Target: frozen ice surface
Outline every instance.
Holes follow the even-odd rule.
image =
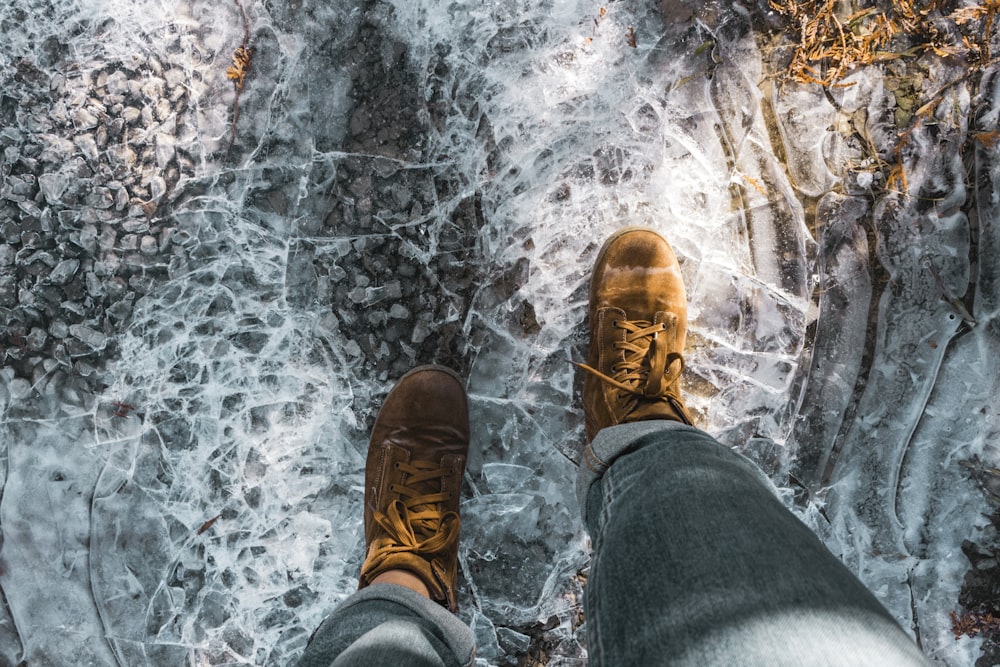
[[[852,74],[853,87],[829,90],[784,84],[774,77],[776,52],[759,48],[761,7],[665,4],[675,18],[666,25],[654,7],[555,0],[540,3],[346,2],[12,0],[0,9],[0,381],[0,664],[174,665],[287,664],[326,614],[354,590],[361,557],[364,458],[369,427],[391,383],[416,363],[447,363],[468,378],[474,432],[463,509],[461,616],[474,627],[482,664],[501,664],[528,653],[552,666],[587,663],[580,616],[589,549],[573,499],[573,464],[584,433],[572,360],[585,355],[587,272],[599,246],[612,231],[627,224],[655,226],[672,240],[688,286],[691,322],[685,388],[701,426],[760,461],[807,521],[943,664],[972,664],[977,641],[952,639],[948,623],[968,564],[958,546],[978,536],[986,503],[960,461],[998,459],[998,146],[969,136],[997,129],[1000,101],[995,68],[974,88],[958,84],[911,139],[906,192],[874,195],[857,145],[838,129],[849,123],[885,144],[893,97],[877,67]],[[224,73],[244,36],[244,10],[254,53],[233,135],[234,90]],[[952,82],[957,72],[941,64],[928,76]]]

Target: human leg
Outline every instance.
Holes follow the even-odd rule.
[[[443,606],[405,587],[392,584],[374,584],[359,591],[343,602],[316,630],[297,667],[384,667],[388,665],[404,665],[418,667],[455,667],[473,664],[474,643],[470,629]]]
[[[577,494],[595,547],[585,604],[588,620],[588,647],[592,664],[751,665],[905,665],[926,663],[916,647],[873,596],[776,497],[768,480],[754,465],[695,428],[678,389],[686,330],[686,297],[678,263],[667,241],[651,230],[631,228],[614,234],[599,253],[591,282],[589,315],[591,331],[584,387],[584,407],[588,445],[583,454]]]
[[[871,593],[779,500],[765,476],[749,461],[693,427],[675,422],[646,421],[607,428],[591,444],[590,460],[610,463],[582,471],[578,491],[595,549],[586,595],[589,651],[593,665],[927,665],[916,646]]]
[[[318,665],[466,665],[473,661],[474,647],[471,631],[452,614],[457,608],[455,590],[459,528],[459,495],[469,443],[469,421],[464,385],[451,370],[427,365],[406,373],[387,397],[373,428],[367,459],[364,516],[366,552],[359,583],[360,591],[346,600],[316,631],[299,664],[303,667]]]

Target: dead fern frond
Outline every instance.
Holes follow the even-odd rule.
[[[1000,142],[1000,131],[989,131],[987,132],[974,132],[970,133],[972,137],[986,148],[991,149],[998,145]]]
[[[637,39],[635,31],[633,26],[629,24],[626,34],[626,42],[632,49],[637,48]]]
[[[233,66],[229,67],[226,72],[227,79],[233,80],[236,90],[242,91],[245,82],[245,78],[250,71],[253,49],[243,46],[239,46],[236,50],[233,56]]]
[[[928,0],[920,4],[912,0],[894,0],[845,15],[837,14],[838,8],[844,6],[831,0],[805,0],[800,2],[769,0],[770,7],[789,19],[797,28],[798,40],[787,74],[788,78],[801,82],[816,83],[829,87],[858,67],[884,61],[911,57],[930,52],[942,58],[963,57],[981,62],[989,60],[989,38],[994,17],[1000,9],[1000,0],[987,0],[981,5],[961,9],[951,14],[950,18],[965,33],[957,35],[947,34],[937,25],[945,2],[938,0]]]
[[[955,639],[960,639],[963,635],[971,638],[982,636],[995,640],[1000,634],[1000,619],[982,605],[978,608],[964,612],[960,615],[951,611],[950,616],[952,623],[951,629]]]
[[[887,177],[886,189],[906,195],[908,191],[908,185],[906,171],[901,159],[891,168]]]

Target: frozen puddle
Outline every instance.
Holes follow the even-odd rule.
[[[806,520],[917,636],[930,656],[949,665],[973,664],[980,640],[953,639],[950,620],[968,564],[961,541],[988,541],[985,499],[961,462],[996,461],[1000,247],[995,189],[998,148],[973,136],[996,129],[1000,105],[994,69],[974,85],[957,84],[908,144],[906,194],[873,194],[849,123],[885,144],[895,97],[881,69],[860,70],[830,92],[775,79],[776,53],[759,47],[761,10],[704,7],[697,22],[679,5],[668,27],[653,9],[568,2],[474,5],[439,3],[188,3],[15,0],[0,11],[6,49],[0,55],[0,446],[1,450],[0,663],[126,665],[287,665],[325,615],[355,589],[361,557],[364,458],[371,421],[393,381],[417,363],[444,363],[468,377],[474,433],[463,510],[461,615],[475,630],[482,663],[508,664],[527,654],[547,665],[587,664],[580,613],[589,551],[573,498],[574,458],[584,435],[572,359],[584,357],[587,280],[596,251],[612,231],[627,224],[650,225],[668,236],[681,260],[691,303],[686,388],[703,427],[760,461]],[[234,90],[225,73],[244,38],[244,11],[254,54],[231,140]],[[960,72],[940,64],[928,74],[931,91]]]

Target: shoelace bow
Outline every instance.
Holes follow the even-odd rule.
[[[626,401],[624,408],[626,412],[632,411],[639,399],[665,398],[671,386],[677,382],[683,370],[683,358],[679,353],[669,352],[666,345],[661,343],[658,335],[668,328],[664,323],[652,323],[642,320],[620,320],[613,321],[613,327],[626,330],[625,340],[613,342],[613,350],[624,350],[624,359],[612,365],[613,376],[609,376],[586,364],[573,362],[577,366],[620,390],[616,397],[619,402]]]
[[[452,498],[452,492],[421,493],[418,489],[418,485],[448,476],[453,471],[440,467],[436,462],[414,461],[409,463],[397,462],[396,469],[407,475],[407,484],[392,483],[389,488],[390,493],[398,493],[402,498],[392,501],[384,512],[375,512],[373,518],[388,534],[394,543],[378,549],[385,553],[413,552],[418,554],[431,555],[447,550],[458,541],[460,523],[459,515],[454,511],[442,512],[437,505]]]

